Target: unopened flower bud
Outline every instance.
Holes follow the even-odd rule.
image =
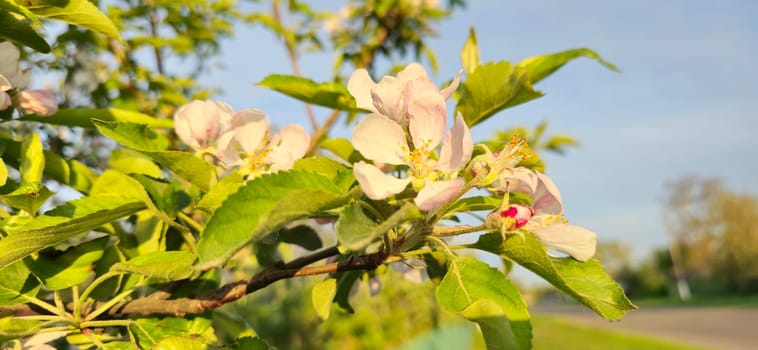
[[[49,116],[56,113],[58,110],[58,105],[54,94],[52,91],[44,89],[37,90],[25,90],[20,92],[18,96],[18,103],[17,107],[25,114],[34,114],[42,116]]]

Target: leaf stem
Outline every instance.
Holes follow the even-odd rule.
[[[82,314],[81,313],[82,307],[87,298],[94,290],[98,286],[108,279],[117,276],[121,273],[114,273],[109,271],[95,279],[82,293],[80,297],[79,302],[75,304],[74,311],[74,317],[77,321],[81,321]]]

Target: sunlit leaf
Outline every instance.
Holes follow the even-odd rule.
[[[531,234],[525,234],[523,239],[518,236],[510,236],[503,245],[500,233],[490,233],[481,236],[473,247],[499,254],[515,262],[537,274],[556,287],[592,309],[608,320],[618,320],[622,318],[626,311],[636,308],[626,296],[620,286],[609,277],[597,260],[593,259],[586,262],[580,262],[570,258],[552,258],[547,255],[546,249],[538,239]]]
[[[62,242],[67,239],[83,233],[120,218],[137,212],[146,208],[144,203],[128,197],[114,196],[99,196],[95,197],[86,197],[68,202],[57,207],[34,219],[22,222],[16,222],[7,220],[3,221],[3,229],[9,234],[0,240],[0,249],[3,253],[0,257],[0,268],[42,249]]]
[[[25,138],[21,145],[21,164],[19,170],[21,174],[21,179],[22,183],[28,183],[41,182],[45,164],[45,159],[43,152],[42,142],[38,133],[32,133],[31,135]]]
[[[586,48],[578,48],[550,54],[534,56],[525,59],[516,64],[517,66],[525,69],[528,73],[529,80],[533,85],[548,76],[569,62],[577,58],[584,57],[593,59],[605,67],[613,71],[620,71],[617,67],[611,63],[604,60],[595,52]]]
[[[35,277],[31,275],[30,271],[23,262],[18,261],[0,269],[0,306],[6,306],[27,303],[26,297],[34,297],[37,293],[39,289],[39,282]]]
[[[47,254],[41,254],[35,258],[31,257],[25,259],[26,264],[39,279],[46,288],[52,290],[58,290],[68,288],[82,283],[88,279],[92,273],[93,269],[93,264],[103,256],[104,251],[104,247],[110,238],[106,236],[83,243],[69,249],[64,252],[47,252]]]
[[[459,313],[473,321],[490,328],[508,325],[510,329],[500,329],[499,331],[513,334],[516,340],[506,343],[502,336],[493,335],[485,338],[489,348],[500,349],[530,349],[532,336],[529,313],[518,289],[503,273],[476,259],[465,257],[457,257],[450,260],[447,273],[438,287],[437,292],[437,298],[440,306],[451,312]],[[496,305],[499,309],[482,310],[489,304]],[[498,332],[494,328],[489,332]]]
[[[328,319],[332,303],[337,291],[337,280],[334,278],[327,278],[314,285],[312,290],[311,297],[312,304],[318,316],[323,320]]]
[[[93,120],[97,120],[107,122],[128,122],[147,125],[152,128],[173,128],[173,120],[169,119],[161,119],[137,112],[133,111],[115,108],[100,109],[90,108],[69,108],[61,110],[50,116],[25,115],[19,120],[29,121],[33,121],[50,124],[76,127],[95,128]]]
[[[4,9],[0,11],[0,23],[4,23],[0,28],[0,38],[12,41],[31,48],[42,53],[50,53],[51,47],[39,33],[34,29],[32,21],[19,14],[8,11]],[[0,4],[9,4],[8,0],[1,0]]]
[[[28,9],[36,15],[43,18],[53,19],[75,25],[78,25],[106,35],[118,40],[123,41],[118,30],[109,17],[104,14],[91,2],[87,0],[67,0],[63,1],[49,0],[31,0],[26,3]]]
[[[383,234],[393,228],[405,222],[422,218],[423,216],[416,206],[410,203],[406,204],[393,213],[389,218],[381,223],[376,223],[364,214],[362,210],[359,202],[354,202],[344,209],[336,225],[337,236],[340,244],[349,250],[356,251],[363,249]]]
[[[331,108],[348,111],[359,111],[355,104],[355,100],[349,92],[346,87],[341,84],[329,82],[325,83],[317,83],[310,79],[294,76],[274,74],[266,77],[261,81],[257,85],[269,88],[304,102]]]
[[[480,64],[479,51],[476,37],[476,33],[473,27],[470,27],[469,35],[461,51],[461,60],[464,71],[468,74],[473,73]]]
[[[189,278],[194,272],[192,265],[196,259],[195,255],[189,252],[183,251],[161,251],[140,255],[126,262],[114,264],[110,270],[114,272],[120,272],[137,274],[151,278],[170,281]]]
[[[316,173],[299,170],[290,171],[264,175],[249,181],[233,194],[214,212],[201,236],[197,247],[200,260],[198,268],[205,269],[222,264],[236,252],[253,241],[257,240],[295,220],[308,217],[344,205],[353,196],[334,184],[329,178]]]

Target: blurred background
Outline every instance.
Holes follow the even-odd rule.
[[[593,348],[740,348],[758,340],[744,325],[758,322],[758,99],[756,59],[758,51],[758,1],[719,1],[495,1],[374,0],[366,1],[226,1],[144,2],[102,1],[129,41],[129,47],[120,47],[76,28],[55,27],[47,33],[59,43],[52,56],[31,55],[26,58],[48,72],[32,82],[60,89],[63,106],[118,106],[166,117],[188,99],[213,97],[238,109],[257,108],[266,112],[276,125],[323,123],[331,111],[306,106],[255,84],[271,73],[302,75],[318,82],[343,81],[357,67],[368,67],[376,79],[411,61],[420,61],[438,84],[446,83],[461,69],[460,52],[471,28],[475,28],[482,61],[519,61],[526,57],[582,47],[590,48],[621,69],[618,74],[589,59],[577,59],[535,87],[547,95],[533,102],[506,110],[473,130],[475,141],[504,142],[514,129],[526,133],[563,195],[567,220],[599,233],[599,259],[641,309],[611,327],[580,311],[531,274],[516,269],[512,276],[526,289],[535,317],[536,348]],[[434,285],[408,282],[384,283],[379,295],[370,296],[364,282],[355,302],[355,314],[341,313],[321,322],[310,308],[310,287],[315,279],[286,281],[225,308],[213,316],[228,325],[229,334],[254,330],[280,348],[440,348],[481,347],[474,328],[434,308]],[[93,136],[82,130],[49,130],[60,141],[52,145],[72,156],[93,163],[108,157],[92,151]],[[349,137],[350,125],[340,119],[329,136]],[[728,329],[696,323],[711,318],[721,319]],[[397,274],[391,268],[376,275]]]

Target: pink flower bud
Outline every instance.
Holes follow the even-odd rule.
[[[58,105],[55,96],[52,91],[44,89],[37,90],[24,90],[19,93],[17,107],[25,114],[36,114],[42,116],[49,116],[56,113],[58,110]]]
[[[523,227],[527,224],[534,214],[534,212],[531,208],[519,205],[511,205],[509,208],[500,212],[500,216],[503,218],[511,218],[515,220],[515,224],[508,229],[510,230]]]

